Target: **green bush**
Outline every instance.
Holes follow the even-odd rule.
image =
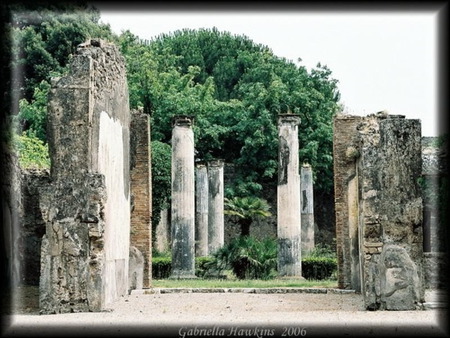
[[[214,264],[210,264],[217,270],[231,269],[238,279],[262,279],[264,280],[276,277],[277,253],[277,244],[276,239],[270,238],[259,240],[250,236],[240,236],[224,246],[213,255],[214,259]]]
[[[157,256],[152,258],[152,277],[155,279],[165,279],[169,278],[171,273],[172,267],[171,256]],[[197,277],[203,278],[208,270],[210,265],[213,260],[213,257],[195,257],[195,273]]]
[[[213,258],[209,256],[204,256],[206,257],[196,257],[195,260],[195,273],[197,277],[204,278],[210,268],[212,263],[214,260]]]
[[[157,279],[164,279],[169,278],[172,268],[171,261],[171,257],[153,257],[152,260],[152,278]]]
[[[14,135],[14,144],[18,152],[20,166],[25,169],[38,168],[50,168],[50,162],[48,146],[31,132],[23,132],[22,135]]]
[[[309,256],[311,257],[306,257],[302,259],[302,276],[309,280],[316,280],[329,279],[333,274],[337,268],[337,262],[336,258],[326,257],[319,257]]]

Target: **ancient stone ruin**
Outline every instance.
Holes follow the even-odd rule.
[[[208,256],[209,252],[208,247],[208,213],[209,201],[208,168],[204,162],[198,162],[196,165],[196,173],[195,177],[196,181],[195,188],[195,196],[196,200],[195,211],[195,255],[200,257],[203,256]]]
[[[300,122],[299,116],[291,114],[284,114],[279,116],[278,121],[279,144],[278,175],[277,201],[278,229],[278,274],[282,277],[302,277],[301,268],[301,225],[300,202],[300,186],[299,163],[298,153],[299,149],[298,138],[298,126]]]
[[[208,253],[212,254],[222,247],[224,244],[224,170],[224,163],[220,160],[208,161]]]
[[[12,243],[20,248],[21,254],[10,253],[10,270],[15,280],[40,285],[40,313],[56,313],[103,310],[112,302],[132,289],[151,288],[152,237],[150,125],[148,116],[139,111],[130,114],[124,61],[116,46],[102,41],[92,40],[78,48],[67,75],[53,80],[48,104],[49,142],[52,165],[50,171],[22,171],[22,175],[15,174],[10,186],[1,188],[9,195],[19,190],[19,197],[1,205],[11,228]],[[418,178],[425,175],[437,186],[443,169],[434,165],[433,154],[422,152],[420,121],[381,113],[367,116],[338,115],[334,120],[333,155],[334,159],[336,235],[338,266],[338,287],[363,293],[366,308],[372,310],[412,310],[420,308],[426,287],[439,287],[446,283],[435,275],[435,266],[443,264],[445,248],[440,240],[443,230],[437,226],[435,201],[423,200]],[[195,278],[195,256],[208,256],[224,244],[223,192],[224,188],[224,163],[219,160],[203,163],[194,161],[193,117],[174,116],[172,128],[172,195],[170,212],[165,210],[156,233],[156,248],[169,248],[172,253],[172,278]],[[279,142],[279,164],[275,229],[278,237],[278,272],[280,277],[302,278],[301,257],[314,249],[314,224],[312,167],[306,164],[298,168],[298,137],[299,115],[283,114],[278,118]],[[13,165],[6,168],[14,172]]]
[[[79,48],[73,58],[68,75],[53,80],[49,96],[48,115],[48,129],[51,163],[50,183],[41,195],[40,206],[46,229],[41,248],[40,297],[40,308],[42,313],[56,313],[80,311],[98,311],[128,291],[128,272],[130,233],[129,128],[130,122],[127,83],[123,58],[114,45],[101,41],[93,40]]]
[[[134,111],[131,115],[130,156],[131,204],[130,257],[129,270],[130,288],[135,289],[147,288],[151,286],[152,274],[152,269],[151,265],[152,257],[152,227],[151,223],[152,211],[151,163],[150,131],[149,116],[139,111]]]
[[[308,254],[313,250],[315,246],[314,231],[314,213],[313,182],[313,178],[312,167],[308,163],[304,163],[301,168],[300,173],[300,180],[301,192],[300,196],[301,206],[301,253],[302,257]]]
[[[172,188],[171,211],[171,228],[172,250],[172,269],[171,278],[177,279],[182,278],[196,278],[195,273],[195,180],[194,147],[193,118],[188,116],[175,116],[173,119],[172,142]]]
[[[420,120],[408,120],[403,116],[389,115],[380,113],[365,117],[344,115],[337,116],[334,121],[334,164],[335,186],[336,231],[338,262],[338,287],[352,289],[363,293],[366,309],[409,310],[418,308],[424,297],[422,265],[423,250],[422,223],[422,201],[418,181],[421,174],[421,129]]]

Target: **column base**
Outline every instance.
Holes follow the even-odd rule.
[[[282,276],[277,276],[276,279],[283,280],[306,280],[305,277],[301,276],[289,276],[286,275]]]
[[[193,272],[189,271],[174,271],[169,277],[169,279],[175,280],[178,279],[197,279],[198,277]]]

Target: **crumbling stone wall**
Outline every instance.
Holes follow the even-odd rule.
[[[41,207],[43,218],[46,224],[46,232],[42,240],[40,290],[40,308],[42,313],[57,313],[79,311],[98,311],[128,291],[129,240],[130,236],[129,129],[129,114],[128,91],[123,57],[115,46],[103,41],[91,40],[79,46],[71,62],[69,74],[52,80],[52,87],[49,94],[48,115],[48,133],[51,164],[51,183],[42,194]]]
[[[2,241],[1,252],[1,256],[4,262],[2,280],[3,284],[8,290],[12,287],[16,286],[22,281],[22,270],[20,264],[20,256],[16,249],[20,236],[20,227],[21,221],[20,217],[23,209],[21,194],[21,178],[19,162],[16,152],[2,140],[0,147],[2,165],[1,199],[1,212],[2,230],[1,237]],[[6,292],[6,296],[10,297],[9,292]],[[8,304],[8,300],[5,300],[4,304]]]
[[[407,120],[400,116],[380,114],[365,117],[339,116],[334,120],[335,136],[334,154],[335,162],[335,186],[338,264],[340,269],[339,287],[361,288],[367,309],[409,310],[418,308],[423,300],[423,270],[422,204],[421,193],[418,183],[421,173],[421,129],[419,120]]]
[[[21,196],[23,209],[19,216],[21,220],[19,236],[19,240],[16,247],[16,251],[20,258],[21,274],[21,283],[28,285],[39,285],[40,267],[41,241],[46,229],[44,220],[43,220],[40,208],[40,191],[50,183],[50,172],[46,169],[29,169],[27,170],[20,170],[21,176]]]
[[[131,215],[131,224],[130,245],[140,252],[144,263],[143,280],[135,285],[141,285],[146,288],[150,287],[152,278],[151,271],[152,245],[152,229],[151,220],[152,208],[151,171],[151,157],[149,116],[138,111],[134,111],[131,115],[131,179],[132,208]]]
[[[358,222],[357,214],[358,210],[358,200],[355,189],[357,190],[357,176],[356,158],[360,155],[357,149],[358,141],[356,128],[363,118],[359,116],[342,115],[334,120],[333,133],[334,180],[336,225],[336,240],[338,268],[338,287],[346,289],[353,289],[357,291],[361,291],[359,247]]]

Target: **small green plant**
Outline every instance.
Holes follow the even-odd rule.
[[[272,238],[268,238],[261,240],[248,236],[240,236],[221,248],[213,255],[215,263],[210,265],[219,271],[227,269],[231,269],[238,279],[260,279],[264,280],[276,277],[277,253],[277,244],[276,240]]]

